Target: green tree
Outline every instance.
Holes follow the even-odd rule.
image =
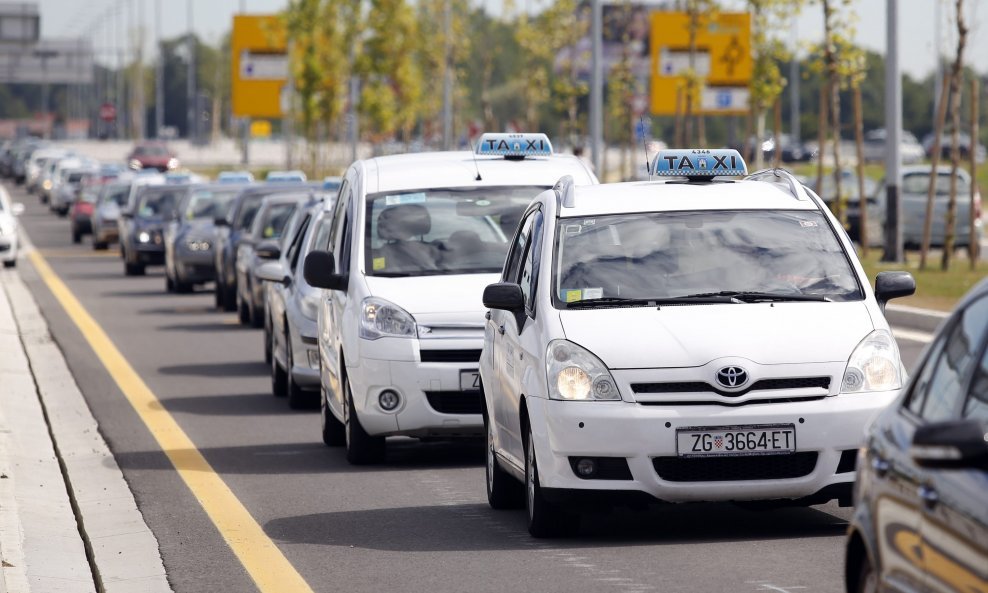
[[[372,137],[377,140],[393,137],[398,131],[406,142],[418,120],[423,83],[421,70],[415,56],[418,43],[425,41],[420,39],[414,11],[405,0],[370,0],[370,7],[367,17],[367,35],[363,43],[363,49],[357,61],[358,70],[363,78],[360,106],[360,112]]]

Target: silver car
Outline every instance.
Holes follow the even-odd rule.
[[[900,192],[902,201],[903,241],[908,248],[918,248],[922,242],[931,168],[928,164],[903,167],[903,177]],[[965,247],[970,244],[971,178],[966,170],[959,168],[957,183],[957,199],[955,233],[955,247]],[[936,247],[944,245],[946,230],[946,214],[949,200],[950,166],[942,165],[938,167],[931,239],[931,245]],[[886,209],[886,190],[884,179],[868,202],[869,223],[869,245],[882,243]],[[980,192],[975,191],[975,241],[980,241],[982,229]]]
[[[102,187],[94,207],[91,219],[92,223],[92,242],[94,250],[105,250],[110,243],[116,243],[119,239],[119,224],[121,208],[125,207],[131,188],[131,181],[124,179],[106,184]]]
[[[285,236],[279,260],[262,263],[257,270],[257,277],[264,281],[267,316],[265,324],[265,353],[271,365],[272,389],[275,396],[287,396],[289,405],[293,409],[310,407],[318,402],[320,381],[317,339],[318,325],[317,321],[321,290],[309,286],[303,276],[303,263],[306,255],[313,249],[327,249],[333,199],[328,197],[298,212],[295,223]]]
[[[166,291],[182,293],[190,292],[195,285],[215,280],[214,251],[216,239],[215,217],[227,212],[231,203],[244,186],[228,184],[212,185],[193,186],[187,197],[180,206],[177,218],[169,222],[165,229],[165,263]]]

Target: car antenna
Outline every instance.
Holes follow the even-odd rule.
[[[645,136],[645,127],[643,115],[640,115],[640,122],[642,131],[643,153],[644,151],[646,171],[648,173],[649,181],[651,181],[652,176],[652,172],[649,163],[648,157],[647,144]]]
[[[473,151],[473,160],[477,174],[475,180],[476,181],[482,181],[481,172],[480,174],[478,160],[477,162],[476,147]]]

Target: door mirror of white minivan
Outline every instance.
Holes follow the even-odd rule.
[[[892,299],[909,296],[914,294],[916,290],[916,284],[914,279],[910,273],[902,271],[885,271],[877,274],[875,282],[875,294],[878,301],[883,310],[887,302]]]
[[[490,309],[495,309],[508,311],[514,313],[524,310],[524,297],[521,288],[518,284],[510,283],[497,283],[486,286],[483,295],[483,300],[484,306]]]
[[[303,277],[310,286],[324,289],[345,291],[347,286],[348,278],[343,275],[335,273],[335,258],[333,254],[327,251],[315,250],[309,253],[304,260]]]

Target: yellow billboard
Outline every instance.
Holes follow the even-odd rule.
[[[286,37],[282,21],[277,15],[234,15],[231,40],[232,62],[231,78],[232,112],[235,117],[252,118],[279,118],[283,116],[282,96],[286,89],[289,67]]]
[[[719,13],[700,15],[696,28],[695,51],[693,57],[693,69],[702,79],[702,88],[693,99],[693,112],[708,114],[739,114],[748,111],[748,87],[752,73],[752,61],[750,45],[750,15],[746,13]],[[686,72],[690,69],[690,15],[684,12],[653,12],[651,16],[651,112],[655,115],[676,115],[678,103],[685,101]],[[679,105],[680,112],[685,112],[685,105]]]

